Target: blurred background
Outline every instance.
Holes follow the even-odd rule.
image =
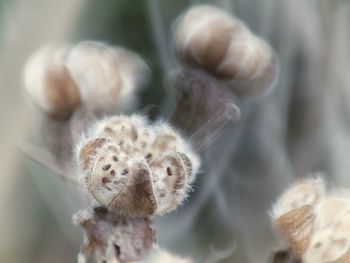
[[[242,20],[258,35],[268,40],[275,49],[280,65],[278,80],[272,92],[257,100],[244,101],[241,106],[242,118],[239,123],[225,131],[203,154],[205,173],[199,175],[192,197],[183,208],[157,220],[157,239],[161,246],[181,255],[192,257],[196,262],[266,262],[272,251],[282,247],[271,226],[268,212],[273,201],[291,182],[312,172],[323,171],[330,183],[350,188],[350,73],[350,29],[350,0],[237,0],[196,1],[174,0],[147,0],[141,1],[115,0],[0,0],[0,177],[0,262],[74,262],[82,240],[82,230],[71,225],[71,214],[81,207],[74,188],[46,168],[23,156],[19,151],[19,145],[29,141],[40,146],[39,115],[28,101],[22,87],[21,76],[24,63],[30,54],[42,46],[51,43],[73,43],[85,39],[99,40],[125,47],[138,53],[146,60],[152,71],[152,80],[142,92],[140,110],[151,105],[153,110],[151,116],[155,119],[162,111],[166,98],[165,75],[175,67],[171,44],[171,26],[178,15],[194,4],[208,3],[224,8]]]

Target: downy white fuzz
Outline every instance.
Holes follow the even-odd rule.
[[[37,106],[42,110],[55,118],[63,119],[69,117],[73,111],[81,102],[80,94],[77,86],[70,74],[65,64],[65,62],[68,52],[68,48],[62,47],[45,47],[32,55],[26,64],[24,71],[24,85],[27,91],[34,101]]]
[[[187,196],[199,167],[199,159],[190,146],[178,133],[165,123],[149,124],[144,117],[137,115],[127,116],[121,115],[103,119],[92,126],[89,133],[80,142],[77,149],[79,164],[82,174],[87,184],[87,188],[94,199],[111,210],[121,215],[132,216],[145,216],[155,214],[159,214],[173,210],[183,202]]]
[[[174,37],[175,51],[177,56],[181,62],[200,67],[228,83],[237,95],[242,95],[246,96],[263,94],[267,92],[275,79],[277,68],[276,58],[270,46],[262,39],[256,36],[240,21],[229,14],[215,7],[207,5],[202,5],[191,8],[187,11],[179,18],[175,28]]]
[[[172,254],[164,250],[162,250],[158,248],[153,250],[152,254],[145,259],[140,262],[141,263],[193,263],[193,261],[187,258],[183,258],[177,255]]]
[[[37,105],[45,112],[55,118],[68,119],[78,106],[83,105],[85,109],[95,114],[104,114],[114,112],[120,110],[129,110],[135,105],[136,99],[136,93],[148,76],[148,68],[141,58],[135,54],[122,48],[108,46],[98,42],[86,41],[69,48],[46,47],[41,49],[32,56],[28,61],[24,70],[24,85],[29,94]]]

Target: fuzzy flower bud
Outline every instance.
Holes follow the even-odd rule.
[[[79,142],[77,151],[80,169],[87,185],[87,189],[95,200],[118,214],[128,216],[144,216],[163,213],[174,209],[184,201],[190,189],[190,184],[194,179],[199,167],[199,159],[190,146],[178,133],[165,123],[149,124],[146,119],[138,115],[126,116],[121,115],[107,118],[98,122],[92,126],[89,134]]]

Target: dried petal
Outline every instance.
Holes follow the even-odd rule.
[[[315,216],[313,212],[312,206],[308,205],[303,206],[295,209],[282,216],[276,220],[276,224],[279,231],[284,238],[287,242],[291,250],[296,257],[301,258],[303,254],[307,249],[309,245],[313,232],[313,225],[315,220]]]

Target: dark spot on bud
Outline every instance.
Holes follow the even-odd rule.
[[[153,155],[150,153],[148,153],[145,157],[146,160],[150,160],[151,159]]]
[[[105,171],[106,171],[110,169],[111,165],[112,164],[108,164],[106,165],[105,165],[101,168]]]
[[[127,168],[123,170],[122,175],[127,175],[129,172],[129,168],[128,170]]]
[[[93,208],[95,213],[101,217],[105,217],[107,214],[108,213],[108,209],[106,207],[102,206],[97,206]]]
[[[114,156],[112,157],[113,161],[117,162],[119,159],[118,160],[117,156]]]
[[[102,183],[105,184],[111,182],[109,178],[105,177],[102,178]]]
[[[167,172],[168,176],[172,176],[173,174],[173,172],[170,167],[167,167]]]
[[[111,170],[110,173],[112,176],[115,176],[115,171],[113,170]]]
[[[119,246],[115,244],[113,244],[115,250],[115,254],[118,260],[120,256],[121,255],[121,251],[120,246]]]

